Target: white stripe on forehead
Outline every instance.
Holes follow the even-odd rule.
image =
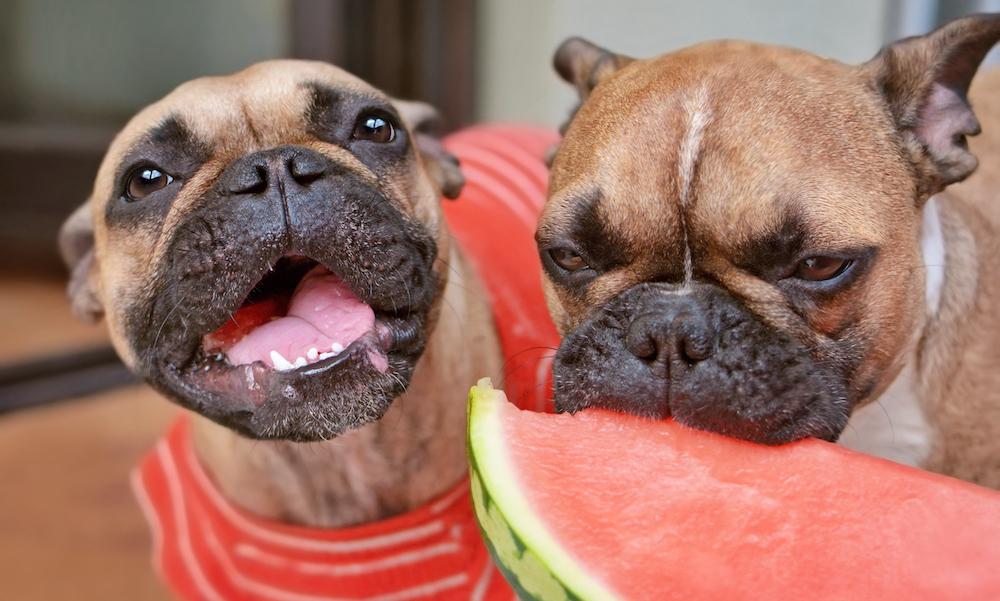
[[[685,213],[689,203],[693,178],[700,150],[703,131],[712,118],[707,87],[703,85],[691,93],[687,94],[682,102],[683,118],[687,123],[686,134],[682,140],[677,159],[678,175],[678,187],[681,225],[684,235],[685,256],[684,261],[684,286],[690,285],[693,269],[691,252]]]

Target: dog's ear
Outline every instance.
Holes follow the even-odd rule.
[[[967,97],[971,81],[986,54],[1000,38],[1000,15],[976,15],[955,20],[926,35],[907,38],[883,48],[877,56],[861,67],[883,97],[916,170],[922,199],[932,195],[948,185],[965,179],[977,167],[977,159],[968,149],[966,137],[980,134],[980,126]]]
[[[580,102],[571,109],[569,116],[559,127],[560,133],[565,133],[575,114],[600,82],[636,59],[612,52],[579,37],[570,37],[560,44],[553,57],[553,66],[561,78],[575,87]],[[546,161],[550,165],[558,147],[552,147],[547,154]]]
[[[563,42],[557,49],[553,59],[553,64],[560,77],[575,87],[582,103],[599,83],[635,59],[614,53],[579,37],[571,37]]]
[[[94,247],[94,232],[90,201],[88,201],[74,211],[61,227],[58,243],[61,255],[70,272],[70,276],[67,290],[74,313],[83,320],[95,323],[103,314],[103,309],[96,291],[97,268]]]
[[[445,198],[454,199],[458,197],[465,182],[464,177],[460,169],[458,159],[444,148],[434,130],[439,125],[440,115],[431,105],[423,102],[393,99],[393,103],[414,138],[414,142],[424,161],[427,171],[436,182]]]

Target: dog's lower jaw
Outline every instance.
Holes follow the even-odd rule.
[[[501,368],[501,353],[487,298],[471,267],[456,249],[452,249],[439,317],[406,392],[395,399],[383,419],[361,427],[329,441],[313,443],[249,440],[200,416],[195,417],[194,446],[199,459],[223,493],[233,503],[261,517],[314,527],[339,527],[373,521],[416,508],[453,486],[465,474],[465,391],[469,383],[485,375],[498,375]]]

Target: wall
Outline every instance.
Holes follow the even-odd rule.
[[[551,69],[551,57],[558,44],[569,35],[581,35],[615,51],[641,57],[654,55],[702,41],[719,38],[739,38],[798,47],[841,60],[855,62],[866,60],[882,46],[891,12],[891,0],[850,0],[844,1],[804,0],[703,0],[690,2],[642,0],[484,0],[480,3],[477,116],[484,121],[525,121],[556,126],[572,105],[573,95]]]
[[[85,2],[68,2],[64,0],[12,0],[4,3],[0,40],[4,55],[0,60],[0,72],[8,89],[0,118],[32,121],[119,120],[132,114],[136,108],[157,99],[179,83],[198,75],[230,72],[256,61],[288,53],[288,1],[270,0],[173,0],[166,2],[151,0],[96,0]]]

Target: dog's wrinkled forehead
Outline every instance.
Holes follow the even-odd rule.
[[[216,149],[223,149],[232,144],[244,144],[251,140],[262,147],[285,143],[290,132],[305,132],[311,125],[308,120],[327,104],[338,102],[390,102],[385,95],[365,82],[334,66],[319,62],[276,60],[256,64],[244,70],[228,76],[199,78],[181,85],[161,100],[139,113],[125,129],[127,141],[136,142],[160,124],[172,118],[179,119],[193,136],[204,144]]]
[[[849,67],[798,51],[739,42],[709,43],[649,60],[632,62],[596,88],[574,118],[553,168],[550,199],[541,229],[560,229],[588,212],[604,230],[593,235],[613,240],[612,247],[621,249],[623,261],[653,255],[677,257],[679,266],[683,243],[712,242],[730,256],[749,243],[797,229],[817,247],[876,245],[884,238],[886,226],[912,213],[912,186],[898,149],[894,145],[890,120],[875,96]]]

